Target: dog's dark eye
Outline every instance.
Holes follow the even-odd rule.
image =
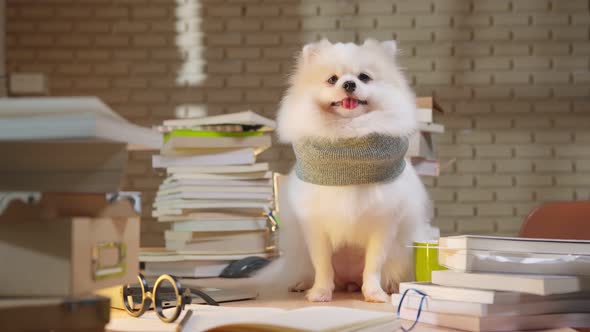
[[[330,77],[327,81],[329,84],[334,85],[338,80],[338,76],[334,75]]]
[[[362,74],[359,74],[358,79],[365,83],[371,80],[371,77],[364,73],[360,73]]]

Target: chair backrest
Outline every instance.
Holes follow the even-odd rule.
[[[553,202],[543,204],[536,208],[527,216],[519,233],[519,237],[536,238],[572,239],[583,240],[590,240],[590,201],[575,201],[571,202]]]

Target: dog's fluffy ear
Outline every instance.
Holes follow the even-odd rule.
[[[307,44],[304,46],[301,55],[301,57],[304,63],[309,63],[313,58],[319,54],[320,50],[324,47],[330,46],[332,44],[326,39],[322,39],[321,41]]]
[[[380,42],[374,39],[367,39],[363,44],[363,46],[373,47],[377,48],[381,47],[388,54],[393,57],[397,54],[397,44],[395,40],[392,40]]]
[[[397,44],[395,40],[388,40],[390,41],[385,41],[381,42],[381,46],[386,50],[386,52],[392,56],[395,56],[397,53]]]

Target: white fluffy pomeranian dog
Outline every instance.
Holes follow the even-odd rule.
[[[280,190],[280,211],[282,222],[279,241],[282,257],[252,278],[233,280],[198,281],[200,286],[232,287],[256,287],[259,292],[274,296],[280,290],[307,291],[306,298],[313,302],[330,301],[335,289],[354,291],[361,288],[366,302],[389,302],[388,293],[397,292],[400,281],[409,280],[413,278],[412,242],[426,240],[436,236],[437,230],[429,225],[430,213],[429,200],[424,186],[410,163],[406,161],[404,169],[393,180],[349,185],[320,185],[301,180],[295,170],[287,177],[285,190]],[[363,45],[335,43],[324,40],[304,46],[300,55],[288,89],[282,101],[278,116],[278,134],[282,142],[295,144],[308,138],[334,141],[361,138],[377,134],[400,138],[408,137],[417,130],[415,98],[404,76],[395,61],[396,45],[394,41],[379,42],[369,39]]]
[[[331,301],[334,289],[361,290],[367,302],[388,302],[388,294],[397,291],[400,282],[413,277],[412,242],[431,238],[437,231],[429,225],[430,213],[428,194],[410,162],[406,162],[405,168],[393,181],[341,186],[320,185],[302,181],[293,170],[288,179],[287,203],[295,215],[305,242],[294,239],[294,232],[282,247],[287,259],[298,256],[299,262],[287,262],[292,290],[307,291],[306,297],[310,301]],[[395,40],[382,42],[367,40],[361,45],[349,43],[333,43],[324,40],[304,46],[288,89],[282,101],[278,116],[278,132],[280,140],[285,143],[293,143],[310,137],[334,140],[363,137],[372,134],[383,134],[398,137],[408,137],[417,130],[415,98],[395,59],[397,51]]]

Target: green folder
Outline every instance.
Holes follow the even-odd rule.
[[[164,134],[164,142],[167,142],[170,138],[175,137],[242,137],[257,136],[261,136],[265,133],[261,131],[248,131],[234,132],[212,131],[204,131],[185,129],[178,129]]]

